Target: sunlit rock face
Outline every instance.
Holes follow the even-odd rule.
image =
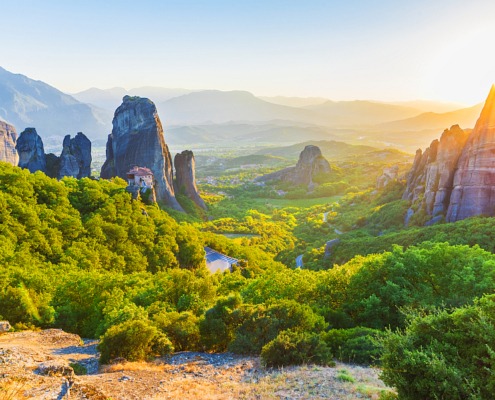
[[[176,154],[174,161],[176,180],[176,193],[182,193],[192,200],[195,204],[204,209],[206,209],[206,205],[200,195],[196,185],[195,174],[195,160],[193,152],[189,150],[186,150],[181,153]]]
[[[474,129],[468,139],[460,157],[454,179],[451,199],[447,215],[447,221],[457,221],[471,216],[480,215],[495,216],[495,86],[492,86],[490,93]]]
[[[434,140],[424,152],[418,150],[411,170],[408,174],[407,184],[403,199],[411,200],[415,204],[417,209],[424,208],[427,214],[433,216],[443,214],[447,211],[453,186],[454,175],[456,170],[458,161],[465,143],[469,134],[462,130],[458,125],[454,125],[450,129],[446,129],[439,140]]]
[[[492,87],[483,109],[474,129],[470,133],[462,130],[458,125],[452,126],[449,130],[445,130],[439,140],[434,140],[424,152],[418,149],[412,168],[408,174],[406,189],[402,198],[413,202],[408,217],[413,211],[424,210],[426,214],[432,217],[431,221],[440,221],[442,216],[449,222],[455,221],[478,215],[495,216],[495,87]]]
[[[263,181],[280,180],[292,183],[296,185],[304,185],[308,187],[308,190],[312,190],[316,186],[314,179],[321,174],[326,174],[331,172],[331,168],[329,163],[323,156],[319,147],[312,145],[307,145],[300,154],[298,162],[295,167],[289,167],[282,170],[258,178],[259,181]]]
[[[26,128],[20,135],[18,139],[17,138],[16,148],[19,158],[18,165],[23,168],[25,168],[32,172],[40,171],[45,172],[46,170],[46,155],[45,155],[43,142],[41,138],[37,133],[35,128]]]
[[[171,155],[165,142],[162,125],[154,103],[146,98],[125,96],[122,103],[115,112],[112,124],[113,128],[107,142],[106,159],[101,171],[101,177],[106,179],[117,176],[126,179],[127,172],[134,166],[146,167],[152,170],[154,176],[156,197],[158,202],[177,210],[184,211],[176,199],[173,184],[173,175]]]
[[[4,161],[16,166],[18,165],[18,156],[16,148],[17,134],[15,128],[11,125],[4,121],[0,120],[0,161]]]
[[[89,177],[91,173],[91,163],[92,159],[91,152],[91,142],[83,133],[79,132],[72,140],[69,134],[64,139],[62,152],[60,156],[60,168],[58,172],[58,177],[59,179],[66,176],[71,176],[80,179],[80,178]]]

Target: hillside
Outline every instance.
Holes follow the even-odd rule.
[[[304,108],[313,111],[325,116],[328,125],[336,127],[371,125],[415,116],[419,114],[420,110],[411,107],[368,101],[357,101],[342,101],[338,102],[332,101],[328,101],[322,104],[308,106]]]
[[[408,131],[436,130],[441,131],[453,125],[457,124],[464,128],[473,128],[484,104],[481,103],[468,108],[464,108],[453,111],[442,113],[437,113],[431,112],[423,113],[414,117],[390,122],[379,125],[379,128],[385,130]]]
[[[363,145],[354,145],[338,141],[308,141],[284,147],[269,147],[258,151],[256,154],[277,156],[278,157],[283,157],[288,159],[297,160],[302,150],[308,145],[318,146],[321,150],[324,157],[330,160],[337,161],[353,161],[372,162],[376,161],[389,162],[412,161],[413,156],[395,149],[385,149],[381,150],[375,147]],[[356,160],[356,156],[360,156],[360,158]]]
[[[91,104],[113,113],[122,101],[122,98],[126,95],[150,98],[157,103],[163,102],[172,98],[192,92],[186,89],[176,89],[156,87],[141,87],[128,90],[120,87],[113,88],[107,89],[91,88],[71,95],[81,102]]]
[[[23,75],[11,73],[0,67],[0,117],[14,125],[19,133],[27,127],[35,127],[43,138],[54,136],[64,136],[68,133],[84,132],[89,138],[96,139],[106,136],[111,128],[111,114],[103,110],[80,102],[70,96],[43,82],[33,80]]]

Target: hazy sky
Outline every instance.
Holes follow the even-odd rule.
[[[484,100],[495,77],[495,0],[344,0],[338,1],[296,0],[195,0],[119,0],[1,0],[0,5],[1,25],[0,67],[46,82],[64,91],[75,92],[92,87],[107,88],[117,86],[128,88],[144,86],[182,87],[192,89],[248,90],[258,95],[321,96],[337,100],[356,99],[400,100],[409,99],[435,99],[473,104]]]

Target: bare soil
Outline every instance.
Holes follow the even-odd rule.
[[[52,329],[37,332],[29,331],[0,334],[0,400],[31,399],[93,399],[97,400],[144,399],[379,399],[380,393],[390,391],[378,378],[379,369],[340,364],[332,368],[313,366],[292,367],[281,369],[266,369],[261,366],[259,358],[239,356],[229,353],[215,354],[187,352],[176,353],[168,357],[149,362],[132,363],[121,359],[120,363],[99,367],[96,341],[81,340],[79,336]],[[343,379],[343,375],[352,376],[351,381]],[[70,365],[76,365],[74,374]]]

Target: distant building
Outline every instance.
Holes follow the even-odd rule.
[[[140,188],[144,193],[148,189],[153,189],[153,173],[149,168],[134,166],[131,170],[127,172],[127,178],[129,186],[136,186]]]
[[[210,272],[214,273],[217,271],[223,272],[227,270],[232,271],[232,266],[238,264],[239,260],[225,255],[218,252],[208,247],[204,247],[206,255],[206,264]]]

